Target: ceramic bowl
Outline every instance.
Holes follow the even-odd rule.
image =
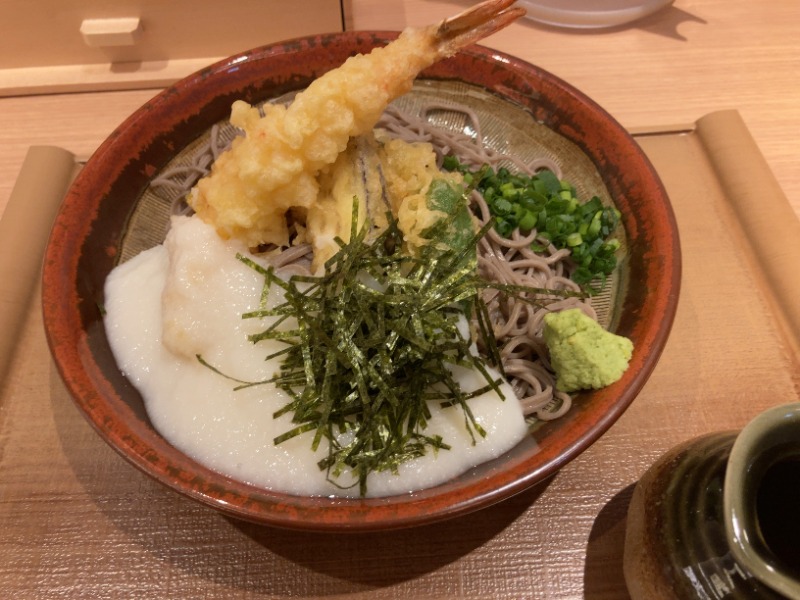
[[[525,115],[530,127],[546,129],[587,160],[611,200],[621,212],[627,250],[608,315],[608,327],[632,339],[636,348],[628,370],[619,382],[602,390],[579,395],[571,411],[560,420],[532,425],[530,437],[501,457],[469,471],[448,483],[407,495],[370,499],[336,499],[294,496],[249,486],[207,469],[172,447],[152,426],[138,392],[120,372],[109,349],[101,313],[104,279],[125,251],[125,238],[150,180],[174,158],[217,123],[226,121],[233,101],[240,98],[254,103],[298,90],[351,55],[382,45],[397,35],[389,32],[351,32],[309,37],[255,49],[216,63],[164,90],[122,123],[91,157],[69,190],[52,231],[44,263],[43,296],[45,327],[55,363],[76,404],[103,439],[136,467],[176,491],[234,517],[271,525],[316,530],[367,530],[406,527],[460,515],[493,504],[547,479],[593,443],[620,417],[647,380],[666,342],[676,308],[680,278],[679,238],[667,195],[655,171],[635,141],[611,116],[581,92],[541,69],[495,50],[473,46],[423,72],[419,85],[465,85],[465,97],[477,93]]]

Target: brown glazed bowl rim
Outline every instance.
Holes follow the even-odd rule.
[[[494,504],[549,478],[599,438],[629,406],[655,367],[674,320],[680,284],[680,249],[676,223],[667,195],[652,165],[632,137],[611,116],[588,97],[553,75],[505,53],[474,45],[422,72],[423,78],[466,81],[527,109],[535,118],[579,146],[593,160],[621,213],[631,251],[628,267],[630,275],[615,331],[632,339],[637,347],[628,370],[620,382],[582,397],[565,418],[539,431],[546,439],[536,452],[523,447],[442,485],[406,495],[369,499],[338,499],[294,496],[256,488],[213,472],[178,452],[154,431],[141,406],[141,398],[119,372],[109,350],[102,323],[102,283],[114,262],[130,211],[150,178],[202,131],[228,117],[231,103],[238,98],[253,102],[307,86],[315,78],[353,54],[365,52],[398,36],[396,32],[347,32],[306,37],[254,49],[213,64],[165,89],[124,121],[96,151],[72,184],[53,226],[43,268],[43,314],[47,339],[58,371],[76,404],[103,439],[128,461],[166,486],[228,515],[259,523],[298,529],[340,531],[392,529],[428,523],[460,515]]]

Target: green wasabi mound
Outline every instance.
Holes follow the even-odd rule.
[[[609,332],[579,309],[570,309],[559,312],[549,313],[544,318],[544,338],[549,350],[552,366],[557,376],[556,388],[562,391],[569,392],[585,389],[598,389],[611,384],[620,379],[626,370],[633,351],[633,343],[627,338]]]

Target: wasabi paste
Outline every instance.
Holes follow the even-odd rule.
[[[544,319],[544,338],[549,350],[552,366],[557,376],[556,388],[567,393],[583,389],[599,389],[619,380],[627,368],[632,355],[633,343],[627,338],[608,332],[598,323],[586,315],[579,309],[570,309],[546,315]]]

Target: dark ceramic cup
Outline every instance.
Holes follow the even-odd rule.
[[[650,467],[637,484],[629,507],[624,554],[625,578],[632,600],[669,599],[681,600],[768,599],[788,598],[800,600],[800,403],[771,408],[754,418],[742,431],[712,433],[690,440],[671,449]]]
[[[737,437],[730,453],[724,485],[724,512],[727,539],[736,561],[769,587],[792,599],[800,599],[800,403],[775,407],[764,412],[751,421]]]

